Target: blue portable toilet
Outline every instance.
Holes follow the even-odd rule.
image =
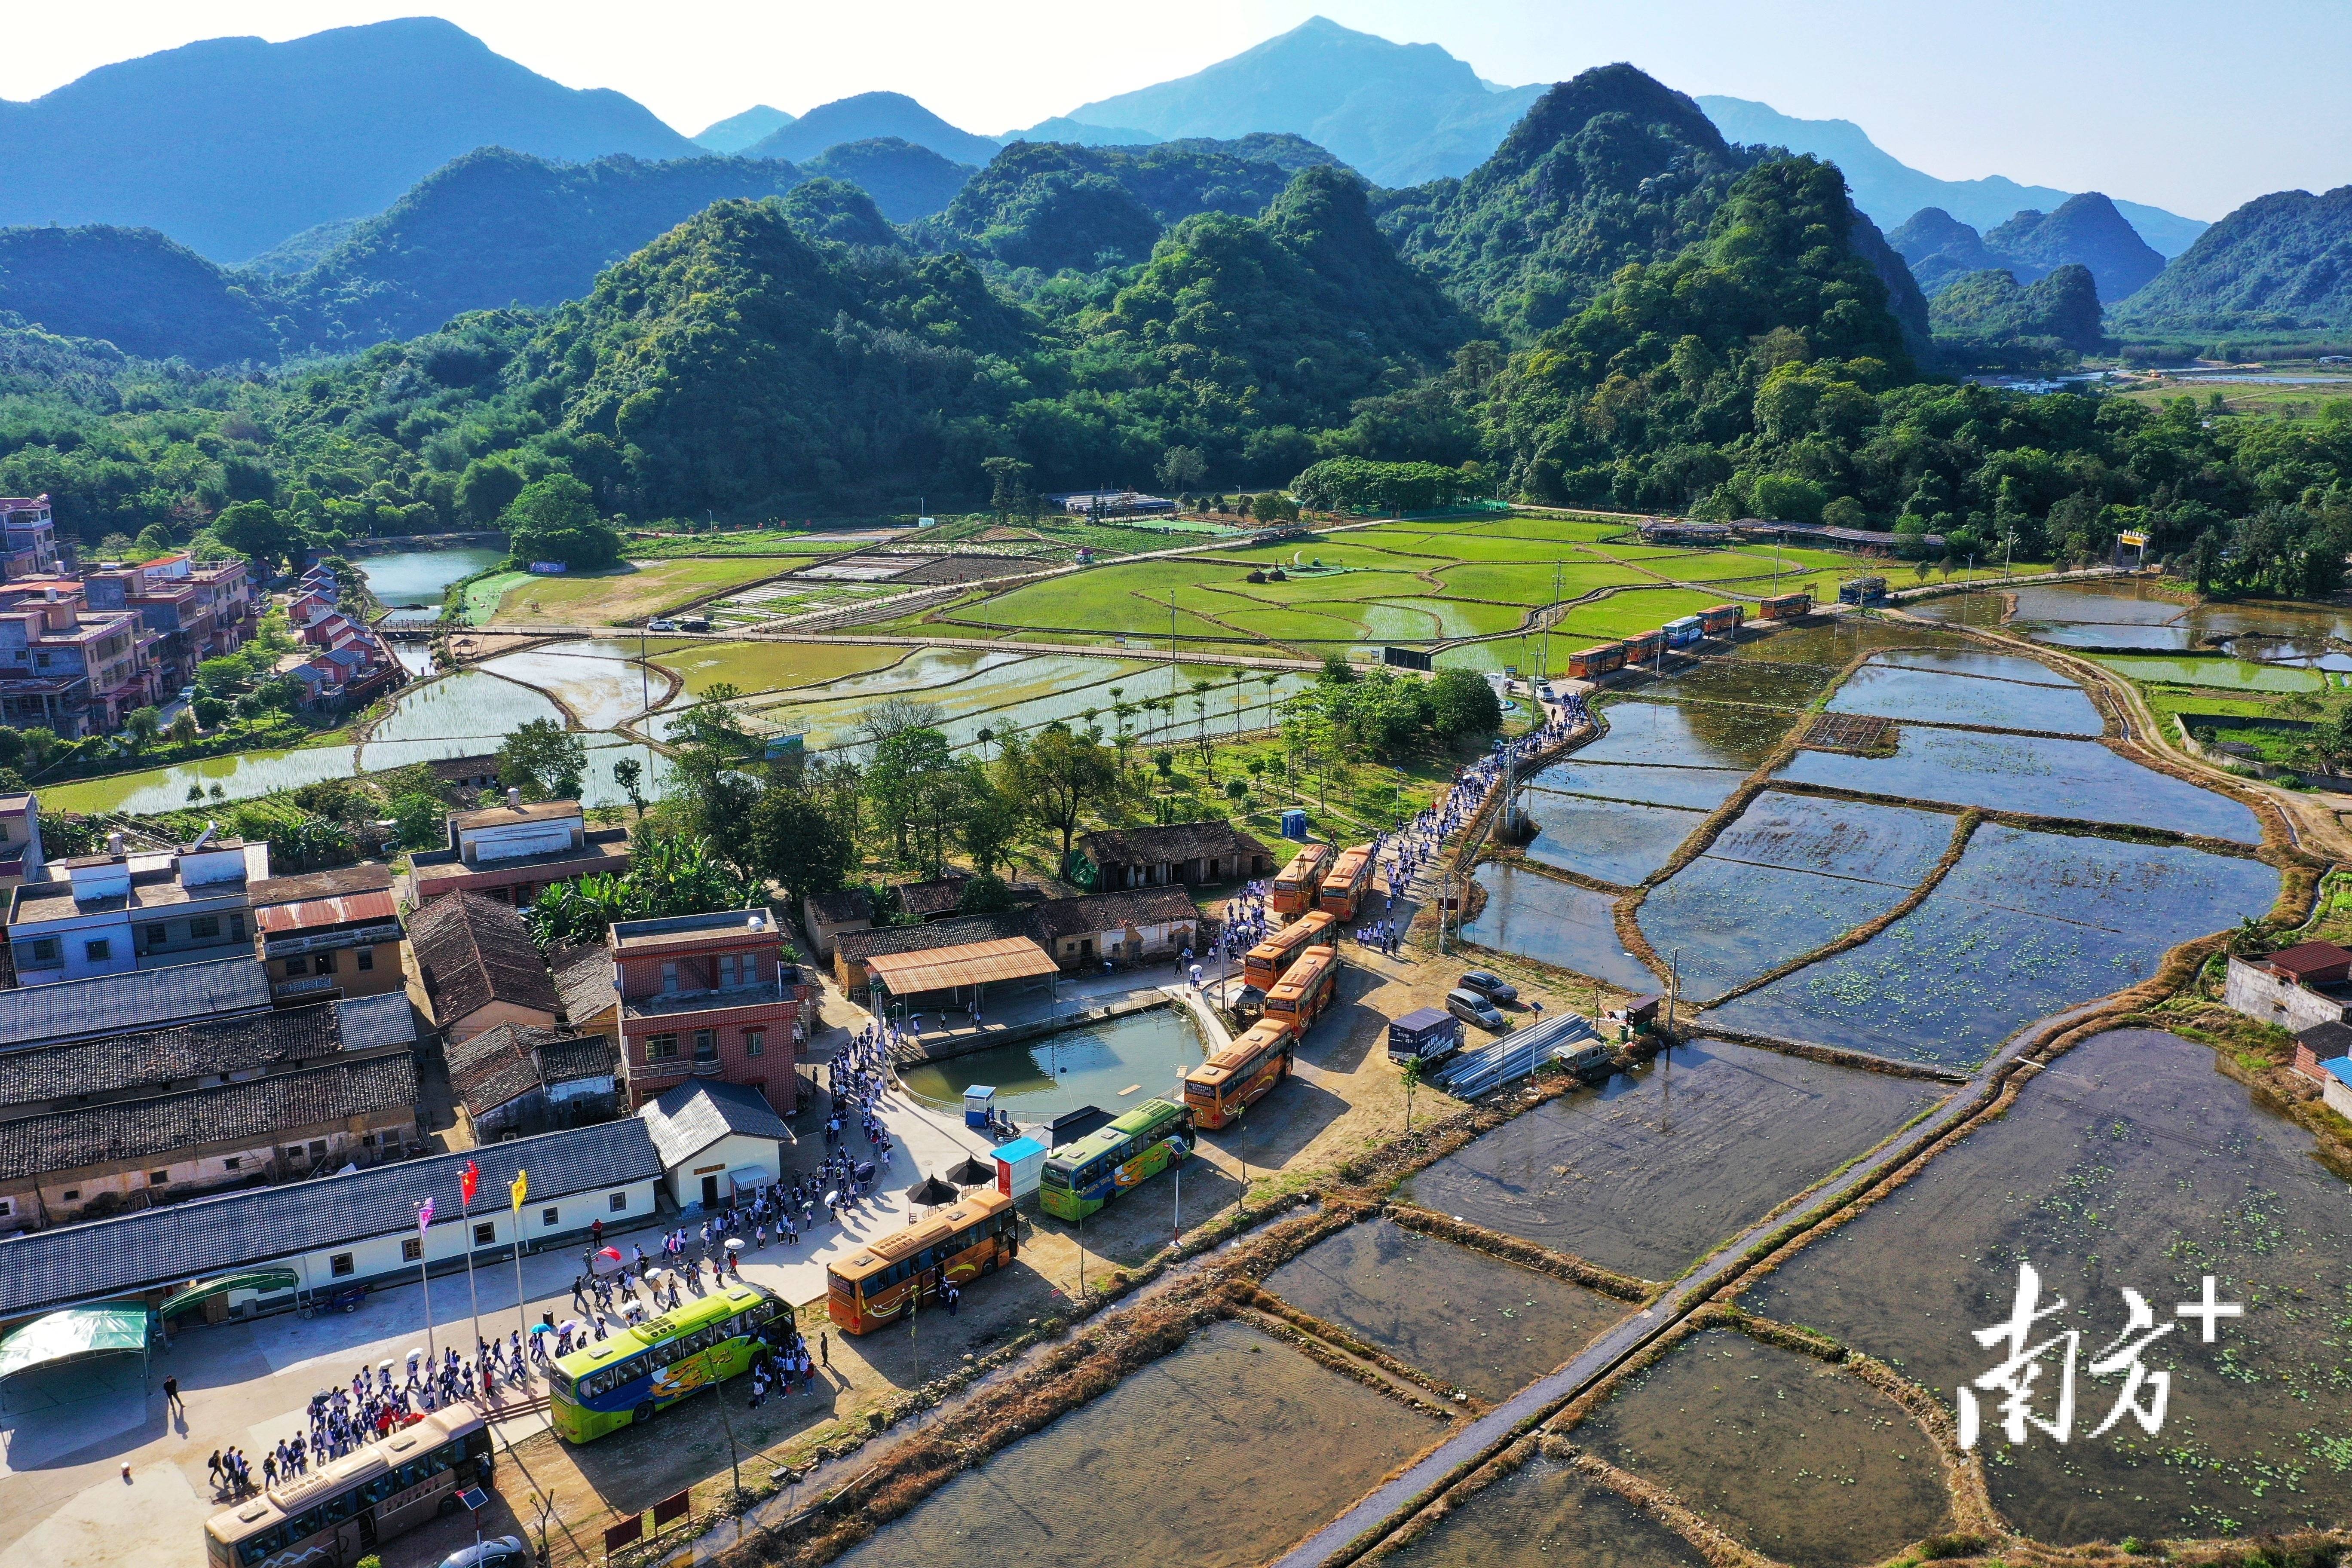
[[[1302,808],[1286,808],[1281,815],[1281,834],[1284,838],[1304,842],[1307,837],[1307,813]]]
[[[995,1089],[992,1086],[969,1086],[962,1093],[967,1127],[974,1129],[984,1129],[991,1125],[993,1118]]]

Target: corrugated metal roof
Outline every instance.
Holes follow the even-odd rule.
[[[1058,974],[1060,965],[1032,940],[1016,937],[903,953],[877,954],[864,960],[869,972],[894,994],[902,996],[968,985]]]
[[[692,1079],[677,1085],[644,1107],[639,1113],[667,1166],[676,1167],[730,1134],[793,1141],[791,1130],[757,1089],[713,1079]]]
[[[271,1004],[268,978],[259,960],[248,953],[238,957],[0,991],[0,1047],[154,1028],[205,1017],[267,1009]]]
[[[395,918],[397,910],[390,891],[368,891],[257,908],[253,912],[255,926],[265,934],[274,934],[295,930]]]
[[[385,1164],[368,1170],[169,1205],[116,1218],[0,1238],[0,1315],[15,1316],[65,1303],[165,1286],[323,1247],[404,1231],[415,1225],[416,1205],[430,1196],[449,1223],[458,1222],[458,1178],[467,1159],[479,1161],[484,1209],[503,1206],[517,1169],[529,1171],[529,1203],[555,1203],[569,1195],[657,1177],[665,1168],[645,1122],[632,1119],[492,1144],[472,1152]]]

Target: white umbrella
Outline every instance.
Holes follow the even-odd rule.
[[[730,1252],[739,1252],[744,1249],[745,1244],[740,1237],[730,1237],[725,1244],[726,1250]]]

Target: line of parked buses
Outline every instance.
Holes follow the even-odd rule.
[[[1190,1153],[1197,1129],[1223,1129],[1288,1077],[1299,1041],[1336,997],[1340,958],[1334,931],[1354,921],[1374,886],[1373,848],[1307,844],[1274,880],[1270,909],[1284,923],[1244,956],[1244,980],[1265,997],[1259,1021],[1184,1078],[1181,1102],[1151,1100],[1047,1156],[1040,1177],[1041,1205],[1066,1221],[1088,1215]],[[493,1462],[487,1426],[473,1407],[460,1403],[418,1419],[407,1429],[215,1515],[206,1525],[209,1568],[293,1568],[323,1556],[348,1563],[424,1520],[453,1512],[464,1487],[487,1482]],[[548,1376],[551,1425],[575,1445],[650,1420],[661,1409],[748,1370],[759,1343],[788,1341],[792,1307],[762,1286],[737,1282],[556,1360]],[[1012,1196],[982,1189],[934,1215],[827,1266],[827,1316],[843,1332],[858,1335],[902,1320],[947,1289],[992,1273],[1016,1258],[1020,1236]]]

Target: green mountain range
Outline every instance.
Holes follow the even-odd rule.
[[[696,144],[713,153],[730,155],[742,153],[761,140],[795,122],[795,115],[766,105],[759,105],[709,125],[693,138]]]
[[[2117,323],[2129,329],[2219,331],[2320,328],[2339,332],[2352,329],[2352,184],[2315,195],[2300,190],[2274,193],[2248,203],[2222,218],[2147,286],[2116,309]]]
[[[0,225],[103,224],[154,227],[219,262],[242,261],[320,222],[379,213],[435,169],[480,146],[500,145],[541,157],[581,162],[613,153],[673,160],[699,151],[635,101],[614,91],[570,89],[499,56],[454,25],[429,17],[326,31],[282,44],[250,37],[214,39],[100,68],[28,103],[0,103]]]
[[[895,223],[910,223],[945,209],[976,172],[971,164],[957,163],[932,150],[891,135],[835,144],[800,166],[806,176],[838,180],[863,188],[884,216]]]
[[[2165,267],[2164,258],[2146,244],[2106,196],[2092,192],[2068,199],[2053,212],[2022,211],[1984,235],[1937,207],[1922,210],[1887,237],[1930,295],[1958,279],[1986,269],[2001,268],[2013,273],[2020,283],[2029,283],[2067,265],[2079,264],[2091,271],[2102,299],[2120,300],[2149,283]]]
[[[2021,284],[2008,268],[1982,270],[1954,279],[1930,301],[1929,313],[1937,344],[1947,362],[1972,370],[2030,370],[2070,353],[2095,353],[2105,345],[2099,293],[2091,271],[2079,263],[2066,263],[2028,284]]]
[[[996,140],[958,129],[904,94],[877,90],[825,103],[740,150],[745,156],[805,162],[841,143],[893,138],[929,150],[951,162],[971,165],[982,164],[999,150]]]
[[[270,303],[246,289],[231,274],[153,229],[89,226],[0,228],[0,310],[64,337],[107,340],[126,353],[160,358],[180,355],[205,366],[278,359],[282,348]]]

